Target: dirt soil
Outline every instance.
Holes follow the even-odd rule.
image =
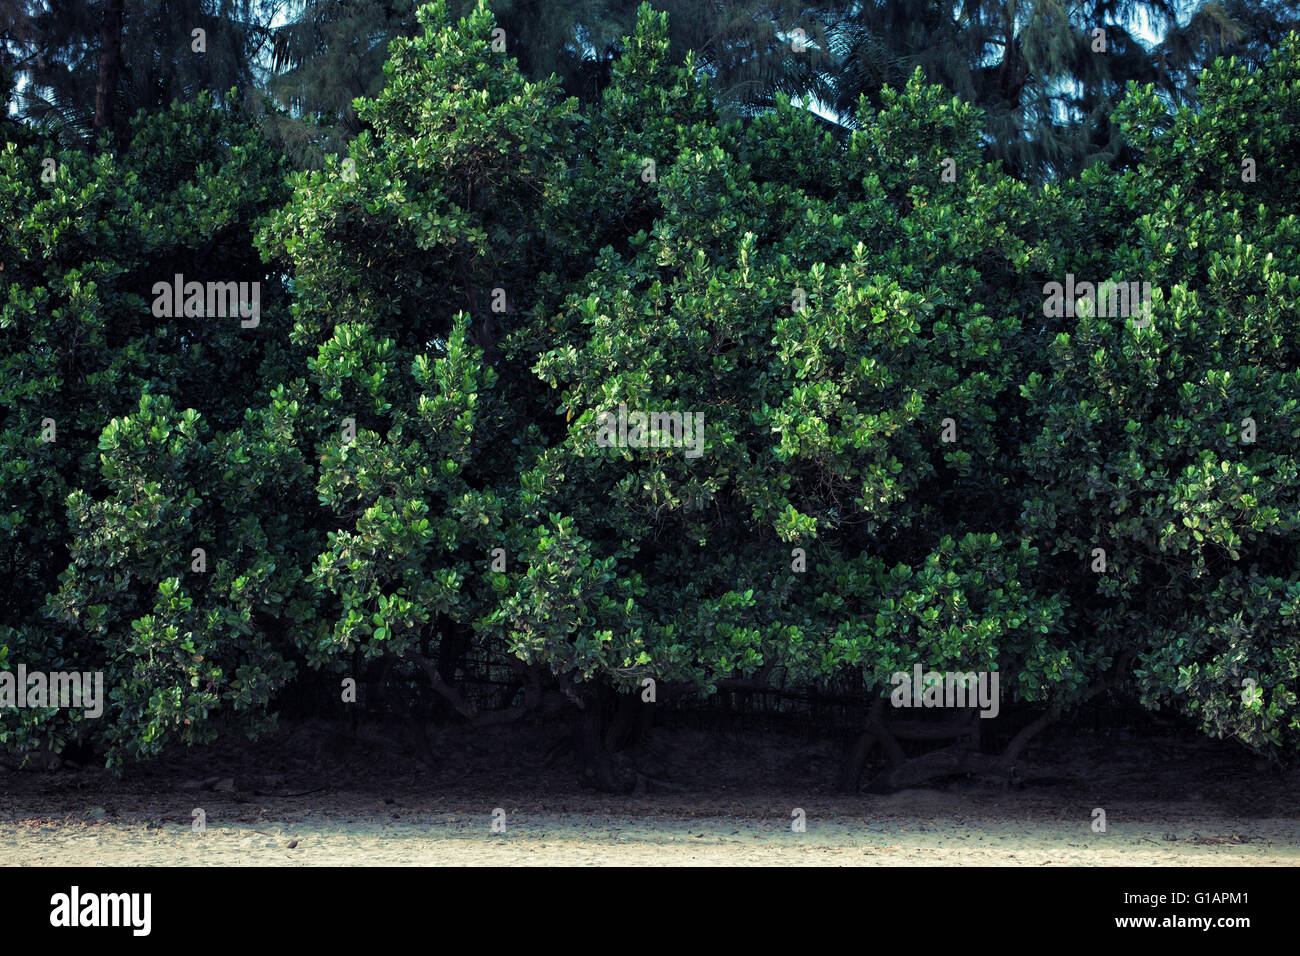
[[[1015,789],[963,778],[885,796],[835,793],[841,745],[792,737],[657,729],[637,758],[655,771],[645,792],[614,796],[581,788],[562,726],[514,727],[491,733],[447,729],[430,735],[437,766],[423,765],[402,728],[363,725],[353,731],[314,721],[289,727],[258,743],[228,741],[132,770],[120,781],[101,769],[65,764],[60,770],[0,770],[0,865],[591,865],[1300,865],[1300,771],[1273,769],[1232,744],[1175,735],[1059,733],[1028,750]],[[1092,828],[1097,808],[1105,811],[1105,833]],[[795,810],[803,810],[804,831],[794,831]],[[202,811],[203,831],[195,832],[195,809]]]

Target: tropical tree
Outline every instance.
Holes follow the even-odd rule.
[[[203,720],[222,701],[254,717],[286,670],[265,636],[285,607],[282,595],[308,542],[283,553],[291,518],[264,510],[265,493],[295,479],[294,463],[275,449],[291,426],[292,397],[275,404],[272,391],[290,365],[279,278],[265,270],[252,243],[252,224],[284,198],[281,166],[254,129],[234,124],[204,96],[137,123],[127,151],[95,155],[38,141],[25,147],[10,141],[0,155],[0,362],[4,366],[0,410],[0,502],[0,563],[10,583],[0,600],[0,655],[33,671],[102,672],[110,699],[98,720],[56,708],[2,710],[0,732],[10,748],[53,747],[78,739],[104,746],[111,764],[158,751],[167,740],[211,738],[219,725]],[[228,298],[219,315],[171,305],[177,275],[182,283],[243,283],[257,320]],[[250,404],[250,396],[263,396],[269,410]]]
[[[341,153],[363,126],[353,103],[360,98],[374,98],[382,88],[389,43],[395,38],[410,35],[415,29],[415,3],[410,0],[349,0],[343,3],[302,0],[286,11],[288,22],[272,28],[266,86],[270,99],[263,122],[269,134],[296,166],[320,168],[326,155]]]
[[[1010,775],[1036,733],[1094,696],[1114,690],[1276,758],[1300,743],[1296,625],[1300,604],[1296,438],[1300,433],[1295,137],[1300,38],[1291,37],[1260,66],[1216,60],[1188,104],[1175,107],[1155,84],[1130,84],[1116,116],[1134,168],[1093,167],[1061,182],[1029,183],[988,158],[984,113],[915,70],[901,86],[858,98],[852,132],[840,138],[783,94],[763,114],[727,119],[695,57],[672,58],[668,19],[644,4],[598,98],[584,104],[553,77],[534,83],[506,51],[485,3],[455,22],[442,1],[419,9],[415,34],[393,41],[379,93],[358,103],[359,131],[343,154],[288,179],[261,136],[206,99],[137,121],[129,149],[92,156],[31,137],[0,154],[0,382],[0,566],[16,584],[0,610],[0,665],[103,671],[113,693],[101,721],[51,708],[3,711],[0,740],[17,749],[88,739],[116,766],[237,727],[257,732],[304,669],[344,682],[379,670],[409,691],[408,708],[480,726],[558,712],[571,722],[584,778],[603,789],[631,788],[646,771],[626,747],[662,701],[742,688],[794,693],[846,685],[861,691],[861,733],[841,783],[887,789],[966,771]],[[1030,715],[982,751],[978,707],[958,707],[943,721],[899,717],[895,684],[915,669],[998,676],[998,707]],[[262,283],[262,315],[253,326],[169,306],[175,273]]]
[[[412,0],[348,0],[344,3],[300,0],[289,15],[289,22],[274,29],[268,88],[280,110],[272,110],[266,124],[298,165],[319,168],[326,153],[338,151],[365,126],[353,103],[358,97],[375,98],[385,79],[382,67],[390,40],[419,32]],[[700,4],[690,0],[663,0],[657,6],[669,15],[670,63],[680,66],[689,51],[697,68],[710,76],[724,113],[738,113],[770,105],[775,92],[802,93],[804,72],[791,69],[792,60],[825,63],[814,35],[819,26],[810,6],[759,0],[741,0],[720,4]],[[584,104],[598,102],[637,20],[639,0],[533,2],[529,0],[494,0],[494,49],[511,57],[525,76],[536,82],[555,74],[564,90]],[[447,9],[453,21],[473,12],[478,0],[452,0]],[[796,42],[795,30],[803,29],[807,43]]]
[[[1292,36],[1258,69],[1224,59],[1199,76],[1195,107],[1183,106],[1172,117],[1155,87],[1131,88],[1116,118],[1141,159],[1140,168],[1118,175],[1088,174],[1073,189],[1091,212],[1099,243],[1066,260],[1069,271],[1083,278],[1149,281],[1153,287],[1150,314],[1127,319],[1090,306],[1054,325],[1047,366],[1024,383],[1038,432],[1023,448],[1030,475],[1023,515],[1026,529],[1052,542],[1050,553],[1083,635],[1134,656],[1138,694],[1148,706],[1172,706],[1216,737],[1232,737],[1273,756],[1294,753],[1299,736],[1300,646],[1295,639],[1300,597],[1296,438],[1300,433],[1300,343],[1293,320],[1300,289],[1297,242],[1296,90],[1300,75],[1300,37]],[[1094,573],[1068,574],[1083,563]]]
[[[140,110],[159,112],[177,101],[192,102],[205,91],[220,105],[232,91],[244,97],[254,88],[254,65],[264,37],[260,19],[265,10],[258,0],[49,0],[39,5],[32,3],[20,59],[26,82],[19,94],[19,111],[30,120],[59,134],[68,143],[85,143],[104,130],[120,141],[127,135],[130,119]]]
[[[1203,64],[1206,44],[1237,41],[1244,31],[1218,2],[1201,3],[1185,24],[1178,20],[1183,5],[1176,0],[1087,0],[1081,4],[1052,0],[1027,4],[1009,0],[971,0],[957,4],[928,0],[857,0],[847,4],[825,4],[820,13],[835,66],[806,82],[851,126],[858,98],[864,94],[876,105],[885,87],[899,87],[918,66],[930,82],[940,84],[985,111],[986,157],[1001,160],[1012,174],[1037,178],[1075,174],[1093,162],[1121,160],[1123,143],[1109,117],[1129,80],[1154,84],[1170,97],[1180,96],[1191,70]],[[1158,42],[1143,41],[1143,32],[1161,37]],[[818,68],[809,61],[802,67],[811,73]]]

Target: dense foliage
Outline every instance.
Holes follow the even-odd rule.
[[[920,77],[858,106],[855,131],[841,142],[786,99],[752,119],[724,122],[693,60],[669,61],[666,18],[644,6],[601,98],[584,107],[552,81],[530,82],[493,43],[494,20],[483,6],[455,25],[440,2],[420,9],[418,35],[393,41],[382,93],[359,104],[365,130],[321,171],[288,176],[257,134],[205,101],[138,121],[128,148],[93,156],[28,137],[0,154],[0,416],[0,561],[11,585],[0,601],[0,668],[103,670],[111,696],[101,720],[54,708],[0,709],[0,739],[11,749],[89,740],[116,766],[236,726],[256,732],[297,674],[356,676],[367,660],[385,662],[474,722],[513,718],[552,704],[592,713],[614,692],[705,693],[731,680],[796,689],[850,677],[878,698],[898,670],[999,671],[1003,699],[1062,713],[1116,676],[1147,707],[1179,710],[1208,732],[1281,756],[1300,744],[1300,484],[1295,447],[1300,431],[1298,38],[1292,36],[1259,70],[1222,60],[1201,75],[1199,105],[1172,111],[1153,88],[1133,85],[1115,117],[1138,164],[1042,187],[982,162],[981,113]],[[261,283],[260,323],[209,315],[157,317],[153,286],[185,278]],[[601,442],[602,412],[692,413],[701,432],[660,448]],[[1081,302],[1052,310],[1045,290],[1068,279],[1151,284],[1149,322]],[[502,710],[487,713],[458,686],[466,657],[494,659],[518,684]]]

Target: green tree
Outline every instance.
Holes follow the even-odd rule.
[[[900,87],[918,66],[930,82],[940,84],[985,111],[988,158],[1001,160],[1013,174],[1037,178],[1074,175],[1093,162],[1122,159],[1122,140],[1109,118],[1127,82],[1154,83],[1171,98],[1179,95],[1201,47],[1217,38],[1236,41],[1243,32],[1218,3],[1203,3],[1184,25],[1178,22],[1179,0],[1089,0],[1080,4],[1054,0],[1027,4],[1004,0],[970,0],[958,4],[923,0],[868,0],[839,5],[827,4],[821,11],[829,48],[839,61],[820,78],[821,97],[850,122],[859,97],[865,93],[876,105],[885,86]],[[1138,35],[1144,25],[1165,34],[1162,41],[1149,49]]]
[[[47,143],[7,144],[0,158],[0,222],[0,361],[2,368],[0,495],[0,564],[12,584],[0,600],[0,642],[8,661],[36,670],[104,671],[114,702],[99,721],[82,720],[79,712],[5,709],[1,717],[5,743],[20,748],[84,739],[108,745],[111,763],[156,750],[172,733],[194,740],[215,730],[202,719],[210,704],[206,695],[179,702],[200,671],[226,699],[245,700],[248,682],[263,695],[262,660],[211,620],[195,633],[184,670],[165,670],[160,661],[178,651],[164,633],[183,603],[198,595],[194,614],[209,613],[202,599],[248,570],[243,549],[256,549],[259,562],[275,563],[276,534],[266,533],[254,548],[259,526],[280,526],[288,519],[261,514],[259,483],[295,480],[283,459],[261,479],[249,470],[276,453],[229,436],[247,427],[267,443],[280,438],[248,404],[249,396],[266,395],[291,367],[279,279],[264,269],[252,242],[252,223],[283,200],[282,167],[253,129],[232,124],[205,96],[136,124],[128,150],[95,156]],[[178,272],[188,281],[259,282],[262,291],[260,325],[243,329],[240,316],[158,315],[156,284],[171,285]],[[210,554],[211,576],[190,575],[194,547]],[[159,603],[160,631],[141,621]],[[292,574],[293,563],[281,557],[281,574]]]
[[[359,118],[370,127],[351,142],[346,159],[328,158],[326,169],[295,176],[293,200],[266,226],[263,252],[293,274],[293,340],[310,350],[311,413],[323,429],[311,455],[320,462],[316,489],[327,513],[328,544],[316,557],[311,577],[319,602],[304,652],[314,664],[343,668],[355,650],[428,682],[454,712],[488,720],[456,685],[459,663],[475,640],[474,625],[497,601],[495,577],[487,572],[494,547],[505,546],[519,560],[503,524],[519,498],[518,474],[546,442],[535,421],[540,390],[522,362],[501,355],[500,338],[532,310],[553,311],[581,265],[570,266],[564,280],[548,270],[583,257],[569,245],[579,231],[567,204],[578,117],[553,80],[530,84],[504,53],[492,51],[494,20],[484,7],[452,27],[441,3],[420,9],[420,34],[394,41],[382,93],[361,105]],[[534,704],[546,662],[531,670],[497,650],[496,661],[510,661]]]
[[[418,670],[457,711],[480,723],[515,716],[557,695],[578,703],[587,774],[601,787],[627,785],[602,743],[605,704],[650,677],[674,695],[756,678],[802,685],[854,667],[873,685],[920,644],[949,662],[1041,671],[1026,695],[1080,683],[1084,666],[1039,636],[1062,616],[1059,602],[1029,585],[1036,552],[961,514],[957,502],[977,503],[989,522],[1008,513],[1011,490],[998,471],[1010,451],[993,412],[1012,387],[1020,323],[1001,316],[1028,293],[1007,280],[1028,262],[1052,261],[1063,219],[1028,189],[979,166],[979,115],[915,82],[843,150],[784,99],[775,115],[725,129],[692,61],[670,65],[666,19],[645,7],[600,101],[584,120],[550,83],[530,85],[491,46],[494,21],[482,7],[452,31],[440,5],[421,11],[424,35],[395,43],[385,92],[361,114],[375,129],[354,141],[349,163],[298,180],[295,200],[265,236],[268,254],[292,258],[297,340],[319,348],[312,368],[326,420],[356,419],[356,440],[322,448],[321,494],[342,524],[314,569],[322,609],[311,656],[326,661],[357,645]],[[624,401],[633,408],[700,410],[708,421],[700,460],[669,449],[640,454],[596,446],[595,415]],[[457,655],[468,643],[516,673],[523,699],[498,714],[481,713],[455,685]],[[899,599],[918,616],[915,638],[901,640],[883,604]],[[960,451],[940,443],[941,407],[972,430]],[[802,580],[789,572],[791,547],[808,549],[816,571]],[[947,156],[962,168],[962,190],[946,190],[938,177]],[[812,308],[791,311],[795,289],[804,289]],[[511,306],[492,311],[493,282]],[[868,242],[851,224],[872,221]]]
[[[27,119],[56,131],[68,144],[86,143],[103,128],[121,142],[127,135],[131,118],[141,109],[151,113],[165,110],[174,101],[193,102],[204,91],[222,105],[232,89],[243,98],[254,88],[254,63],[264,38],[260,22],[266,7],[259,0],[50,0],[40,5],[33,4],[19,62],[28,82],[19,94],[19,109]],[[113,19],[120,21],[120,28],[113,30]]]
[[[365,126],[354,107],[356,97],[374,98],[382,86],[387,45],[392,39],[418,32],[414,3],[404,0],[349,0],[345,3],[298,0],[288,22],[274,30],[269,90],[280,110],[271,112],[266,123],[297,164],[318,169],[325,154],[338,151]],[[822,62],[816,44],[796,55],[788,33],[802,25],[815,31],[817,24],[806,8],[762,0],[744,0],[706,5],[689,0],[662,0],[656,5],[669,15],[669,65],[681,66],[689,52],[697,68],[711,77],[724,112],[735,113],[770,105],[775,91],[804,92],[803,72],[791,69],[792,60]],[[640,0],[595,3],[591,0],[496,0],[491,5],[495,20],[494,45],[516,61],[523,75],[537,82],[555,74],[564,90],[584,104],[596,103],[609,83],[625,37],[634,31]],[[453,21],[473,12],[478,0],[453,0],[447,9]]]
[[[408,36],[415,30],[415,3],[410,0],[349,0],[341,3],[300,0],[287,12],[288,22],[272,29],[267,90],[272,101],[263,123],[271,137],[298,167],[320,168],[326,155],[344,152],[348,142],[360,132],[363,125],[353,103],[359,98],[374,98],[382,89],[389,42],[400,36]]]
[[[1222,59],[1199,77],[1196,103],[1167,116],[1167,105],[1153,87],[1131,89],[1116,118],[1143,160],[1139,169],[1119,175],[1089,174],[1074,189],[1093,212],[1097,239],[1066,264],[1081,277],[1148,280],[1154,288],[1149,328],[1089,309],[1056,325],[1046,367],[1023,385],[1038,425],[1023,455],[1030,477],[1023,516],[1026,528],[1046,541],[1082,635],[1135,655],[1138,691],[1146,704],[1169,706],[1192,717],[1211,735],[1234,738],[1273,755],[1293,753],[1298,740],[1296,618],[1300,594],[1296,438],[1300,433],[1300,344],[1293,321],[1300,284],[1297,263],[1296,83],[1300,73],[1300,40],[1293,35],[1259,70]],[[1107,553],[1106,573],[1078,575],[1094,547]]]
[[[0,163],[2,422],[0,565],[18,585],[3,608],[3,661],[107,671],[114,696],[101,723],[56,711],[5,711],[0,731],[11,748],[91,738],[118,764],[237,725],[256,732],[301,666],[345,678],[378,661],[446,714],[481,726],[559,710],[572,717],[585,778],[607,790],[633,786],[637,766],[615,752],[644,693],[661,700],[734,688],[861,688],[863,733],[842,781],[851,788],[872,757],[877,790],[973,771],[1009,774],[1036,732],[1110,687],[1276,757],[1296,751],[1300,554],[1295,443],[1300,431],[1295,135],[1300,38],[1292,37],[1260,67],[1223,59],[1202,74],[1194,99],[1175,109],[1157,86],[1131,84],[1116,117],[1136,166],[1036,185],[987,160],[983,111],[914,71],[906,83],[858,100],[853,131],[841,140],[783,94],[766,113],[727,120],[693,55],[674,63],[667,16],[643,5],[599,97],[583,105],[552,78],[533,83],[496,41],[497,22],[483,3],[456,23],[438,2],[419,9],[416,35],[393,42],[381,91],[357,106],[362,128],[343,155],[283,182],[262,138],[205,100],[138,123],[131,149],[99,156],[12,143]],[[970,745],[979,716],[917,726],[888,707],[895,674],[924,670],[997,673],[1003,705],[1037,713],[997,754]],[[266,283],[261,330],[152,315],[153,283],[193,269]],[[1050,289],[1074,280],[1151,283],[1150,313],[1056,300]],[[665,443],[612,440],[607,416],[623,408],[680,423]],[[900,742],[912,737],[941,744],[907,760]],[[484,676],[508,685],[504,698],[475,691]]]

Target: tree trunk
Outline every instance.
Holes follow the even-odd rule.
[[[956,744],[909,760],[899,766],[890,768],[873,778],[866,789],[868,793],[883,794],[912,787],[940,777],[962,774],[976,774],[1005,777],[1009,781],[1013,778],[1014,765],[1007,763],[999,756],[982,754],[962,744]]]
[[[105,0],[103,17],[100,32],[99,67],[95,101],[94,130],[96,137],[105,130],[115,133],[115,101],[121,65],[121,35],[124,0]]]
[[[886,725],[887,713],[884,697],[877,696],[874,700],[864,730],[855,742],[847,755],[842,768],[839,789],[843,792],[857,792],[862,772],[873,749],[879,745],[890,766],[895,767],[905,762],[905,755],[896,737]]]
[[[431,770],[436,769],[438,762],[436,754],[429,738],[423,714],[411,713],[408,717],[408,721],[412,734],[418,759],[422,761]]]
[[[597,702],[591,701],[576,717],[574,729],[575,737],[575,749],[578,756],[580,778],[583,783],[603,792],[618,792],[622,790],[615,777],[611,753],[605,745],[603,730],[604,723],[602,709]]]
[[[455,687],[445,681],[433,661],[413,649],[408,649],[404,657],[421,668],[435,691],[445,699],[454,712],[465,718],[472,724],[479,727],[493,726],[513,722],[539,706],[542,701],[540,675],[536,669],[529,669],[520,664],[518,672],[522,674],[525,684],[524,700],[509,709],[483,712],[470,700],[466,699]]]
[[[438,657],[438,670],[444,682],[454,685],[456,672],[460,665],[462,659],[470,649],[468,629],[444,615],[440,615],[438,621],[440,635]]]
[[[977,774],[1003,777],[1009,782],[1016,777],[1016,763],[1030,742],[1061,715],[1057,710],[1048,709],[1019,731],[1000,754],[992,755],[979,752],[980,724],[981,718],[972,711],[968,727],[953,745],[893,764],[873,778],[867,788],[869,793],[886,793],[912,786],[940,777],[958,774]],[[1120,683],[1126,675],[1134,655],[1127,651],[1122,653],[1108,676],[1093,686],[1074,706],[1078,707]],[[886,728],[882,732],[891,738],[890,729]],[[953,728],[952,724],[931,726]]]
[[[605,734],[605,741],[607,749],[612,752],[624,750],[639,744],[649,730],[653,720],[653,705],[642,701],[640,691],[635,690],[617,696],[617,705],[616,710]]]
[[[584,705],[576,716],[574,726],[574,746],[579,762],[579,773],[582,783],[603,792],[616,793],[629,792],[636,783],[635,774],[629,775],[616,772],[614,757],[606,738],[608,727],[607,711],[616,705],[612,689],[602,682],[593,691],[585,694]]]

